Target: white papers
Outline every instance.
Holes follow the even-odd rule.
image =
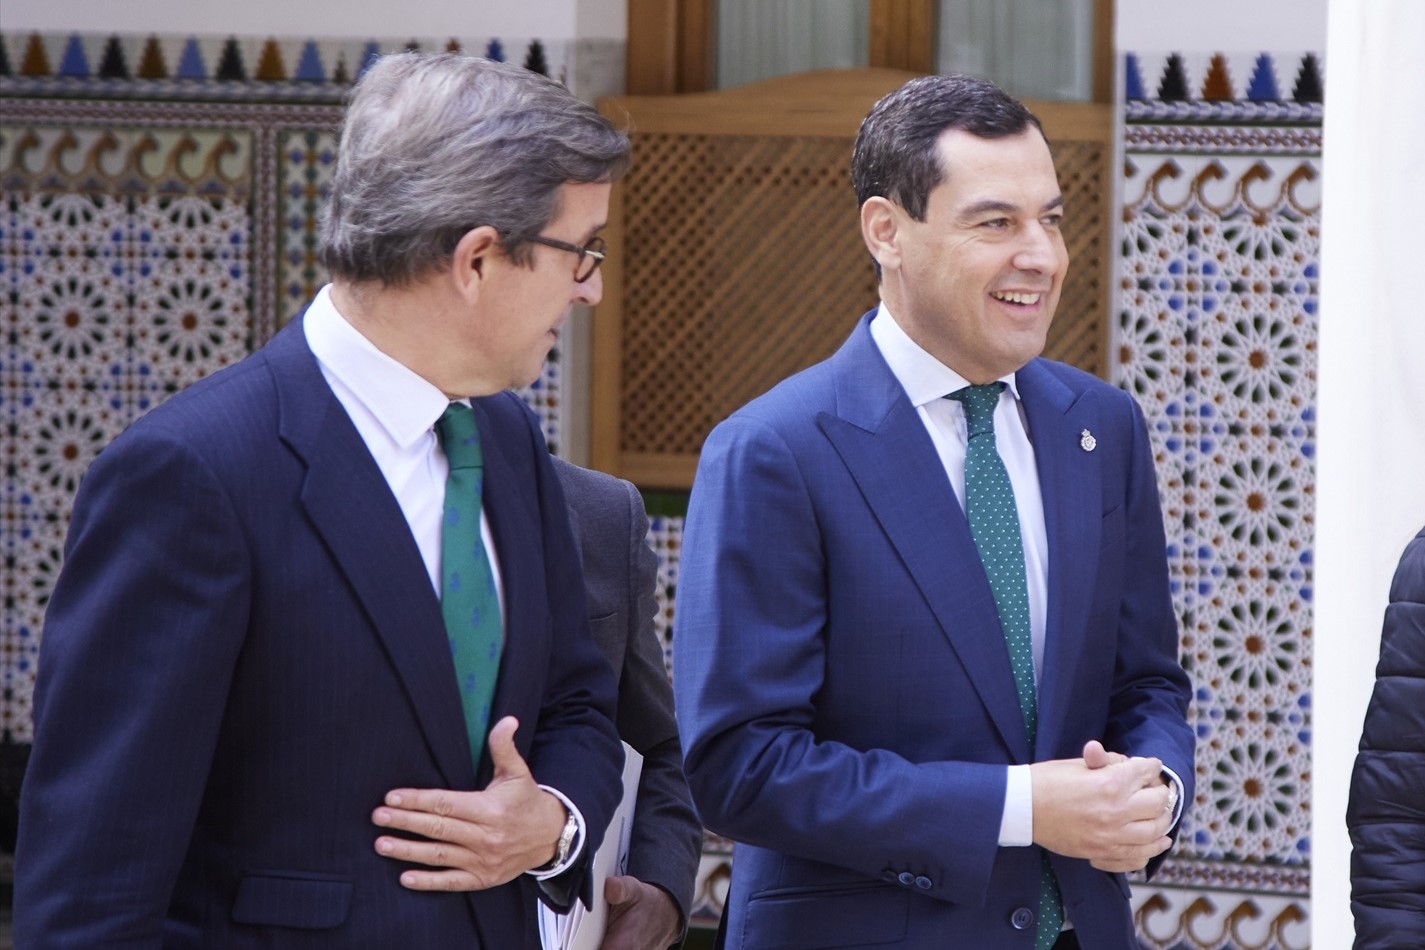
[[[558,914],[541,902],[539,906],[539,927],[543,950],[597,950],[603,939],[609,908],[604,896],[604,882],[609,876],[626,874],[632,823],[644,756],[624,742],[623,796],[599,849],[594,856],[590,870],[592,877],[592,909],[587,909],[577,898],[568,914]]]

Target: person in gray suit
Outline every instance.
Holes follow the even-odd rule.
[[[620,737],[644,756],[630,845],[627,875],[609,878],[604,889],[612,908],[602,950],[652,950],[678,944],[685,932],[701,850],[701,826],[695,816],[681,763],[682,753],[674,719],[672,693],[653,626],[656,559],[646,540],[648,521],[641,496],[631,483],[554,458],[583,566],[589,623],[594,640],[612,667],[618,683],[616,724]],[[431,809],[453,820],[442,835],[428,837],[453,844],[451,867],[459,870],[470,828],[461,818],[462,793],[452,792],[447,802]],[[457,879],[446,879],[452,887],[458,887]]]
[[[646,540],[649,525],[642,496],[628,481],[553,459],[565,496],[582,561],[592,636],[612,666],[618,685],[616,724],[620,736],[645,757],[635,809],[627,876],[606,884],[605,893],[613,907],[603,950],[664,947],[678,940],[687,922],[701,849],[702,830],[692,808],[673,711],[673,699],[660,644],[654,633],[656,558]]]

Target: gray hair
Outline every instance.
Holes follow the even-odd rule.
[[[529,243],[558,213],[559,188],[566,183],[612,182],[627,169],[628,137],[557,82],[523,68],[459,54],[401,53],[380,58],[355,86],[346,116],[330,198],[321,220],[318,259],[335,277],[402,286],[446,265],[461,237],[474,227],[491,226],[500,234],[503,249],[514,262],[528,267],[533,259]]]

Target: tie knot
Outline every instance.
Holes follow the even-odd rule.
[[[946,397],[962,403],[966,418],[969,437],[986,433],[993,433],[993,417],[1000,395],[1006,384],[1000,380],[990,384],[966,387],[950,394]]]
[[[451,402],[436,423],[436,432],[451,469],[482,468],[482,453],[477,425],[471,408],[461,403]]]

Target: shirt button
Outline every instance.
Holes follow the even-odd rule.
[[[908,887],[913,886],[915,880],[915,876],[909,872],[905,871],[900,873],[898,877],[899,883]]]
[[[922,890],[928,890],[932,888],[933,882],[928,877],[920,876],[915,879],[915,885]]]
[[[1027,908],[1022,907],[1013,911],[1010,918],[1010,921],[1013,927],[1018,930],[1026,930],[1033,926],[1035,917],[1034,912]]]

